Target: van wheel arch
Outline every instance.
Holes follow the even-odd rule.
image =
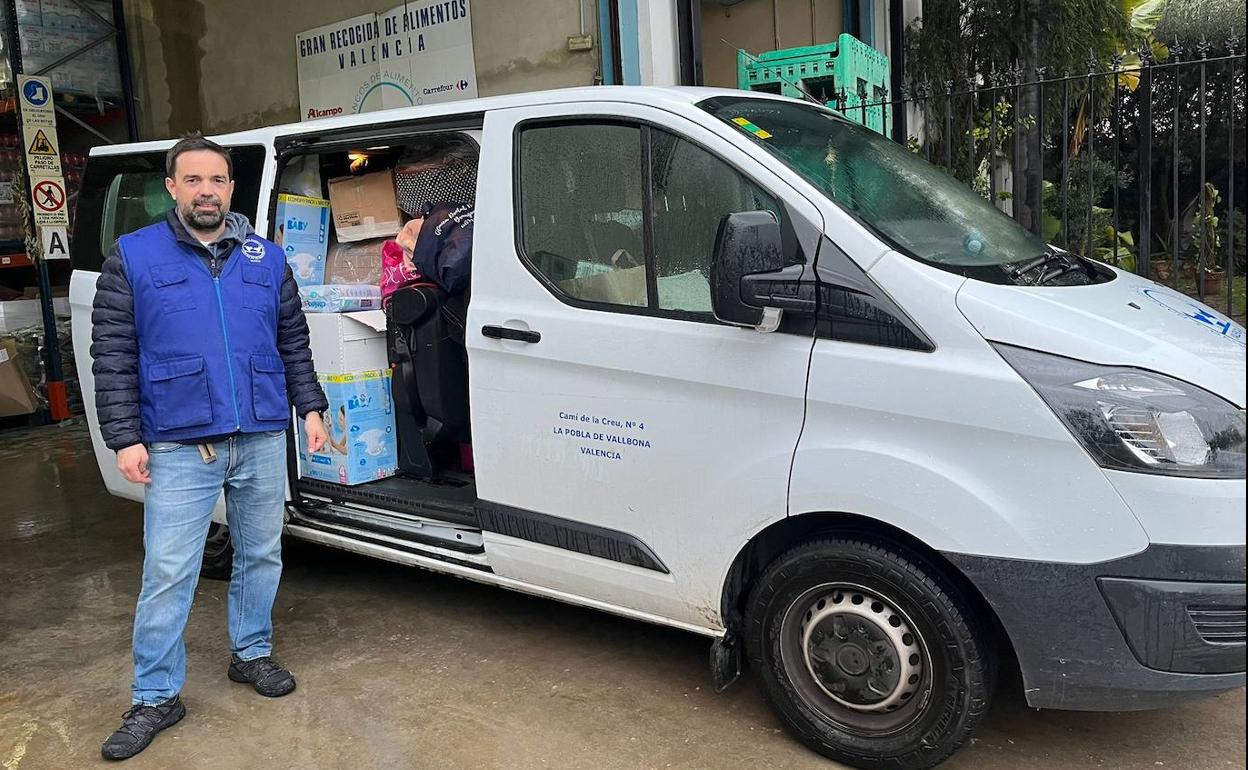
[[[993,642],[1003,662],[1014,657],[1014,646],[995,611],[972,581],[955,565],[934,549],[909,533],[877,519],[850,513],[814,512],[787,517],[775,522],[754,536],[736,556],[724,582],[721,601],[721,615],[725,627],[730,634],[738,637],[745,632],[746,605],[753,587],[773,560],[802,543],[828,536],[850,536],[872,540],[908,551],[910,556],[925,564],[951,581],[973,602],[975,610],[991,630]]]

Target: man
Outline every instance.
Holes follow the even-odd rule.
[[[118,469],[127,480],[145,485],[143,577],[133,632],[132,707],[101,749],[105,759],[124,759],[143,751],[159,731],[181,720],[187,711],[179,696],[185,680],[184,629],[194,594],[212,510],[223,490],[235,558],[228,598],[228,627],[232,649],[228,678],[251,685],[263,696],[278,697],[295,690],[295,678],[272,658],[271,612],[281,573],[280,543],[284,514],[287,430],[292,406],[306,423],[309,451],[319,451],[327,436],[320,414],[328,405],[317,382],[297,286],[280,248],[254,234],[246,217],[229,210],[234,183],[229,151],[199,135],[190,135],[168,151],[166,188],[176,204],[162,221],[120,238],[103,266],[94,303],[92,356],[97,410],[105,444],[116,452]]]

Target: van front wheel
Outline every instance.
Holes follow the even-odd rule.
[[[230,580],[232,570],[233,548],[229,533],[228,526],[215,522],[211,522],[205,543],[202,563],[200,573],[203,578],[218,580]]]
[[[969,600],[919,555],[894,546],[858,539],[827,538],[800,545],[773,561],[756,586],[748,603],[746,643],[752,666],[760,676],[765,697],[783,722],[808,746],[827,757],[860,769],[926,770],[942,762],[968,740],[987,708],[995,681],[995,657]]]

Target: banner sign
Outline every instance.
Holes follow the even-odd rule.
[[[414,0],[384,12],[364,14],[297,34],[296,47],[300,104],[303,120],[472,98],[478,96],[468,0]]]

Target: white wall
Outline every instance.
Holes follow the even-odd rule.
[[[640,72],[643,84],[667,86],[678,85],[680,79],[677,18],[675,4],[669,0],[637,0],[638,12]]]

